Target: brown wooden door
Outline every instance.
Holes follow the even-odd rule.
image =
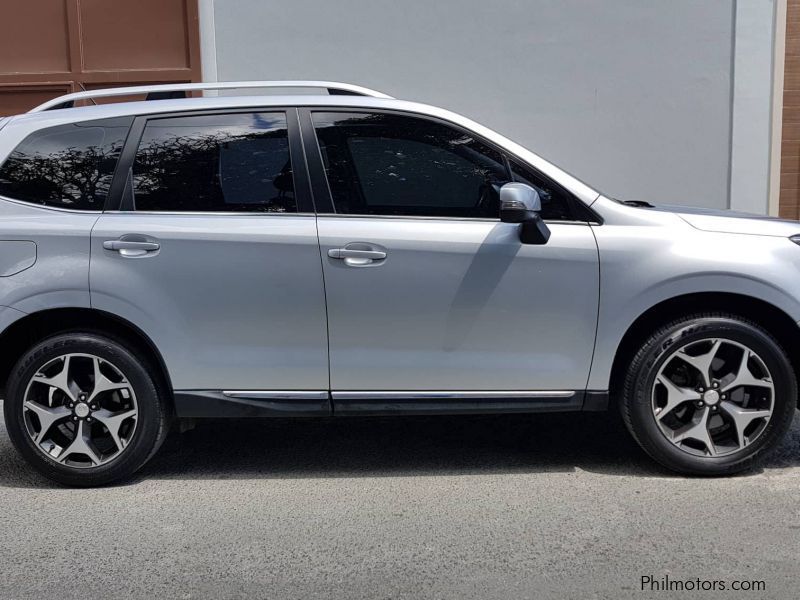
[[[47,99],[66,93],[87,89],[136,84],[201,81],[197,0],[0,0],[0,101],[0,116],[24,112]]]

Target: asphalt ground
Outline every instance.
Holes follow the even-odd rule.
[[[760,469],[742,476],[714,479],[678,477],[657,466],[638,449],[615,419],[600,414],[371,418],[298,420],[201,421],[193,431],[171,435],[159,454],[130,483],[99,489],[68,489],[43,480],[24,464],[0,429],[0,598],[66,599],[71,598],[516,598],[798,598],[800,552],[800,417],[776,454]],[[642,591],[642,576],[656,580],[723,581],[727,591]],[[763,581],[764,590],[731,593],[733,581]]]

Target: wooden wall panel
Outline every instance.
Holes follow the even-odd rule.
[[[198,13],[197,0],[138,0],[134,2],[111,0],[2,0],[2,18],[0,22],[0,116],[23,112],[48,99],[61,94],[84,89],[154,83],[201,81]]]
[[[184,1],[143,0],[116,3],[115,10],[108,10],[109,0],[80,0],[80,16],[83,32],[83,55],[84,69],[90,71],[144,69],[190,69],[189,38],[185,25],[187,21],[186,6]],[[144,23],[145,27],[130,27],[129,23]]]
[[[0,116],[7,114],[19,114],[54,97],[73,91],[72,85],[69,81],[61,84],[46,84],[40,85],[30,84],[0,86]]]
[[[800,220],[800,0],[787,0],[787,11],[786,51],[784,76],[783,109],[779,212],[781,217]]]
[[[62,0],[29,0],[25,2],[15,3],[11,13],[6,14],[7,1],[3,3],[3,17],[0,26],[0,73],[64,73],[70,71],[70,64],[67,13],[66,6]]]

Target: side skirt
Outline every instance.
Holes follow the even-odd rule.
[[[581,410],[583,401],[583,392],[568,391],[502,392],[481,391],[477,392],[453,392],[443,391],[415,392],[332,392],[334,414],[340,416],[401,414],[406,415],[431,414],[471,414],[573,411]]]
[[[357,391],[344,392],[310,391],[265,391],[243,390],[224,391],[204,390],[176,390],[174,394],[176,414],[180,418],[343,416],[491,414],[587,411],[602,411],[607,409],[609,392],[599,391],[476,391],[472,392],[452,391],[433,391],[379,392]]]
[[[224,391],[202,390],[175,390],[174,397],[176,416],[180,418],[198,418],[211,417],[215,418],[274,417],[329,416],[333,413],[329,391],[260,391],[244,390]]]

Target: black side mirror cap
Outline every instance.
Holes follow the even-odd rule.
[[[551,231],[537,213],[536,218],[523,222],[520,226],[520,239],[523,244],[539,245],[546,244],[550,237]]]

